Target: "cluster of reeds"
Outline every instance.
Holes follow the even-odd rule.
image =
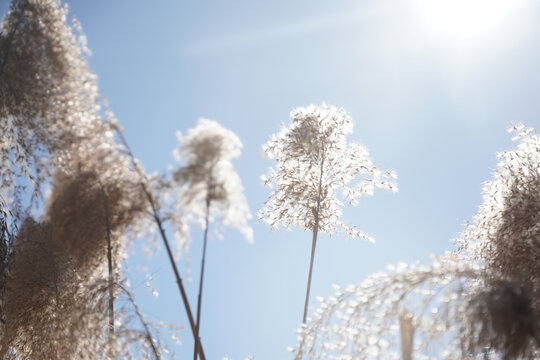
[[[402,264],[386,273],[375,274],[359,285],[338,290],[334,297],[322,299],[312,318],[299,331],[299,342],[295,358],[324,359],[368,359],[378,357],[400,359],[398,339],[400,330],[403,339],[410,335],[400,322],[404,308],[410,314],[414,338],[414,358],[472,359],[476,358],[531,359],[540,356],[540,310],[539,305],[540,267],[540,135],[520,125],[511,130],[517,132],[518,148],[499,154],[500,161],[494,173],[494,180],[487,182],[484,188],[484,201],[472,223],[468,224],[458,240],[460,247],[456,253],[434,259],[434,264],[427,266]]]
[[[155,330],[144,319],[127,287],[122,284],[121,266],[128,236],[147,226],[144,220],[149,206],[141,185],[140,169],[133,168],[131,155],[115,135],[118,127],[110,113],[102,114],[95,75],[88,71],[86,42],[76,21],[68,22],[68,7],[56,0],[14,0],[2,25],[0,36],[0,167],[2,198],[0,209],[0,293],[2,300],[0,334],[0,358],[21,358],[65,359],[75,357],[83,359],[130,357],[133,346],[145,349],[136,356],[160,357],[162,349],[151,334]],[[46,197],[41,220],[35,220],[22,205],[29,184],[34,195],[40,197],[44,182],[50,182],[51,195]],[[139,323],[132,329],[133,321],[133,317]],[[115,309],[115,302],[121,305]]]
[[[205,229],[204,250],[210,223],[218,217],[223,225],[235,226],[251,241],[250,215],[240,179],[230,161],[240,154],[241,143],[236,135],[213,121],[204,119],[186,135],[178,134],[181,149],[175,153],[180,164],[163,184],[170,201],[156,195],[148,177],[130,150],[112,113],[102,110],[95,75],[88,70],[86,41],[77,22],[67,22],[68,10],[59,0],[13,0],[0,32],[0,320],[0,358],[19,359],[30,358],[63,359],[75,357],[83,359],[144,357],[160,359],[166,348],[155,338],[156,328],[146,321],[122,279],[121,268],[127,239],[136,237],[153,220],[166,247],[195,341],[194,358],[206,359],[199,336],[204,258],[203,254],[196,321],[187,298],[162,221],[171,220],[186,251],[187,225],[194,221]],[[307,318],[312,269],[318,231],[372,240],[367,234],[340,221],[344,202],[355,205],[361,196],[372,194],[377,187],[396,191],[395,174],[375,167],[363,145],[346,142],[354,127],[348,112],[325,103],[296,109],[291,114],[292,124],[270,139],[263,151],[278,164],[263,181],[275,188],[258,216],[273,228],[296,226],[314,232],[303,321],[296,358],[332,359],[399,358],[397,335],[399,329],[406,358],[423,358],[443,348],[440,357],[452,359],[499,355],[506,360],[539,357],[540,339],[540,137],[530,129],[514,126],[519,144],[516,150],[501,153],[494,180],[485,184],[483,206],[459,239],[460,251],[435,258],[432,266],[404,265],[373,276],[357,286],[337,290],[337,296],[322,300],[311,318]],[[52,194],[45,199],[43,216],[36,221],[23,206],[27,187],[31,187],[30,205],[42,192],[42,185],[49,182]],[[437,346],[420,346],[417,337]]]

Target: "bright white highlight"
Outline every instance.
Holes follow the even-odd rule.
[[[464,39],[471,39],[485,34],[493,30],[503,22],[514,6],[514,2],[506,0],[417,0],[416,2],[422,14],[425,18],[430,28],[438,32]]]

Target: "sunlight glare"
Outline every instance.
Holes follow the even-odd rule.
[[[505,0],[417,0],[418,5],[429,26],[432,30],[464,39],[472,39],[485,34],[496,28],[503,21],[514,5],[513,1]]]

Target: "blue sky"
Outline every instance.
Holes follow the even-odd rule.
[[[268,190],[262,187],[260,177],[272,163],[263,158],[261,145],[288,120],[292,108],[325,101],[350,111],[356,125],[350,140],[366,144],[376,165],[398,172],[400,192],[396,194],[382,191],[345,210],[345,219],[376,238],[376,244],[322,235],[317,246],[312,287],[312,306],[316,295],[330,296],[333,284],[359,283],[367,275],[399,261],[428,260],[428,254],[453,249],[452,241],[480,203],[482,182],[489,179],[496,162],[495,153],[513,146],[506,128],[517,121],[540,129],[540,20],[540,6],[531,0],[508,6],[498,1],[475,0],[463,1],[432,0],[435,7],[423,0],[337,1],[305,0],[246,1],[198,1],[78,0],[68,2],[72,14],[81,21],[91,51],[90,68],[98,75],[100,89],[123,125],[135,153],[149,171],[164,171],[173,161],[171,154],[177,142],[173,132],[194,127],[199,117],[214,119],[238,134],[244,145],[243,156],[234,163],[243,181],[250,208],[254,214],[268,197]],[[266,225],[253,222],[255,245],[249,245],[236,230],[225,231],[223,239],[209,242],[201,330],[205,352],[210,360],[227,355],[239,360],[252,353],[258,360],[290,358],[285,348],[296,344],[295,332],[301,322],[312,235],[299,230],[270,232]],[[148,262],[136,247],[129,260],[130,276],[141,308],[153,318],[188,326],[179,294],[162,250]],[[186,283],[191,302],[194,306],[203,233],[194,230],[190,265],[181,260],[180,268],[192,267],[194,281]],[[193,350],[190,330],[180,332],[182,344],[174,349],[180,358],[189,357]],[[142,263],[155,278],[153,284],[161,295],[155,300],[144,285],[144,274],[135,270]]]

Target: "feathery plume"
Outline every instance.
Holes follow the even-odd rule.
[[[180,239],[185,232],[184,225],[193,222],[199,223],[204,229],[204,234],[196,320],[196,338],[199,338],[202,295],[209,224],[218,217],[222,224],[238,228],[249,242],[253,242],[253,232],[248,223],[251,216],[243,191],[242,183],[231,162],[233,158],[239,157],[242,144],[239,138],[231,131],[223,127],[215,121],[206,119],[200,119],[196,127],[189,130],[187,135],[177,133],[180,148],[174,152],[175,157],[181,164],[178,168],[174,169],[172,178],[166,185],[173,193],[170,198],[174,200],[174,209],[173,213],[183,217],[180,223]],[[194,359],[197,360],[197,344],[195,344]]]
[[[242,144],[238,136],[215,121],[201,118],[195,128],[191,129],[185,135],[180,132],[176,134],[180,147],[172,153],[180,164],[172,170],[172,178],[167,183],[169,202],[175,205],[171,212],[182,218],[179,227],[185,230],[177,232],[180,238],[185,237],[186,225],[192,223],[205,227],[207,201],[210,202],[209,214],[210,222],[217,221],[226,226],[237,228],[244,236],[248,242],[253,242],[253,231],[247,223],[251,216],[243,190],[242,182],[234,168],[231,161],[241,155]]]
[[[71,27],[66,21],[68,9],[56,0],[14,0],[3,23],[0,38],[0,131],[2,135],[0,142],[0,177],[2,190],[9,195],[9,201],[20,201],[20,187],[29,184],[34,188],[34,196],[38,196],[42,184],[51,174],[52,165],[64,163],[69,160],[68,148],[81,139],[90,135],[85,126],[97,120],[99,108],[96,76],[89,72],[85,55],[86,41],[76,20]],[[21,217],[23,211],[16,211],[14,215]]]
[[[313,263],[318,231],[332,235],[340,231],[347,237],[360,238],[373,241],[371,237],[356,228],[341,221],[343,200],[355,206],[360,196],[372,195],[375,188],[386,188],[397,192],[397,186],[394,181],[397,177],[394,172],[381,170],[373,164],[365,147],[355,143],[348,144],[346,138],[353,130],[352,118],[342,109],[324,103],[319,106],[311,105],[304,108],[297,108],[291,112],[292,124],[288,127],[283,127],[279,134],[273,136],[263,149],[267,158],[276,160],[277,169],[270,169],[269,177],[263,176],[264,184],[274,188],[264,206],[258,213],[259,220],[263,220],[269,224],[272,230],[282,226],[287,229],[292,225],[312,231],[313,235],[305,304],[302,323],[306,323]],[[340,191],[343,197],[337,196]]]
[[[486,278],[510,278],[519,279],[527,285],[533,299],[539,299],[540,291],[540,148],[540,137],[533,129],[518,125],[509,130],[518,134],[513,138],[518,142],[518,148],[498,154],[499,162],[494,172],[494,179],[485,183],[483,190],[483,203],[474,217],[473,223],[467,226],[458,240],[462,252],[474,259],[486,264]],[[540,310],[540,300],[534,300],[535,309]]]
[[[359,284],[342,288],[336,285],[336,294],[326,299],[318,298],[319,305],[308,322],[299,329],[298,347],[295,355],[295,359],[370,359],[375,358],[400,359],[400,331],[399,322],[403,315],[403,308],[408,309],[411,323],[415,330],[414,356],[419,359],[431,356],[430,349],[435,348],[442,351],[436,358],[453,359],[463,359],[463,354],[460,350],[461,338],[467,336],[461,327],[468,299],[467,286],[469,282],[478,280],[481,275],[481,268],[461,260],[451,253],[443,256],[433,257],[432,265],[411,264],[401,263],[397,266],[390,266],[387,272],[375,273]],[[419,344],[430,344],[424,348]],[[453,334],[449,339],[448,333]]]

